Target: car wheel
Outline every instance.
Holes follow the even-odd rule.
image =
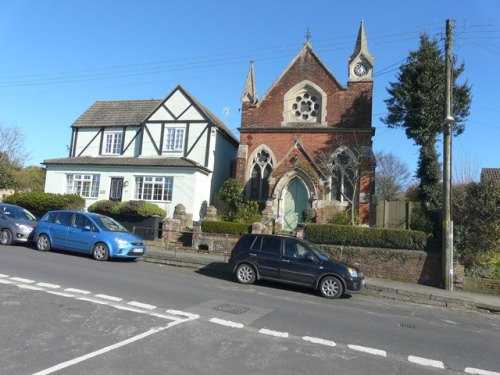
[[[256,278],[256,272],[254,268],[254,267],[247,263],[242,263],[236,268],[235,275],[238,282],[242,284],[252,284],[255,282]]]
[[[101,243],[97,243],[94,247],[92,253],[92,255],[95,260],[102,261],[108,260],[109,255],[109,251],[107,246],[105,244]]]
[[[51,245],[50,240],[48,236],[44,234],[40,234],[37,241],[37,249],[40,251],[50,251],[51,247]]]
[[[340,297],[343,293],[343,286],[341,281],[337,277],[331,276],[327,276],[322,279],[320,283],[319,288],[321,295],[326,298],[334,299]]]
[[[12,232],[8,229],[3,229],[0,233],[0,244],[4,245],[8,245],[12,244],[12,237],[13,239]]]

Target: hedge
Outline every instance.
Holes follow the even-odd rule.
[[[418,231],[394,229],[371,228],[343,225],[313,224],[307,224],[305,232],[305,239],[313,243],[322,244],[328,244],[350,246],[372,247],[379,248],[389,248],[415,250],[424,250],[427,244],[428,236],[426,233]]]
[[[21,193],[16,193],[3,199],[4,203],[14,204],[23,207],[37,216],[41,216],[48,211],[64,209],[82,211],[85,207],[85,199],[77,195],[45,193],[43,192],[19,192]]]
[[[201,226],[202,232],[207,233],[213,233],[234,234],[239,235],[247,233],[251,233],[252,229],[252,225],[244,223],[229,222],[221,221],[209,221],[207,220],[202,222]]]
[[[118,215],[123,215],[147,217],[153,217],[157,216],[162,217],[166,217],[166,211],[155,204],[140,200],[134,200],[123,202],[119,202],[107,200],[100,200],[88,207],[88,211],[107,215],[111,214]]]

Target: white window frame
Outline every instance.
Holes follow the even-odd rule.
[[[135,199],[140,200],[150,201],[154,201],[171,202],[173,194],[173,177],[169,176],[165,177],[155,176],[135,176]]]
[[[185,131],[187,130],[184,128],[166,128],[165,145],[165,150],[170,152],[175,151],[183,151],[184,149]]]
[[[123,133],[119,131],[106,131],[104,134],[104,146],[103,155],[120,155],[122,150]]]
[[[85,198],[98,198],[99,192],[100,174],[66,174],[66,194],[75,194]]]

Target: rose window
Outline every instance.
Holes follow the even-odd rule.
[[[318,102],[317,97],[306,92],[297,96],[292,106],[293,113],[296,119],[302,121],[315,121],[319,113],[320,105]]]

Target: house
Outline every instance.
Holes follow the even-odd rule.
[[[480,182],[482,183],[491,182],[496,183],[500,183],[500,168],[482,168],[481,171],[480,178]]]
[[[167,211],[167,215],[171,217],[176,204],[183,204],[195,221],[199,219],[201,210],[212,202],[213,195],[230,175],[239,142],[224,123],[214,115],[179,84],[164,100],[97,101],[73,123],[69,154],[66,158],[50,159],[43,162],[47,169],[45,192],[76,194],[85,198],[86,207],[99,200],[145,200],[156,204]]]
[[[317,221],[326,221],[331,212],[353,208],[360,223],[370,222],[373,208],[371,199],[374,192],[374,161],[372,147],[372,138],[376,132],[371,123],[374,58],[369,52],[363,23],[361,23],[354,51],[347,62],[348,78],[347,87],[342,85],[319,58],[308,40],[288,66],[260,99],[257,95],[253,60],[251,63],[242,96],[242,111],[239,146],[236,163],[236,177],[244,187],[246,200],[258,201],[272,211],[278,229],[293,230],[302,221],[305,208],[314,210]]]

